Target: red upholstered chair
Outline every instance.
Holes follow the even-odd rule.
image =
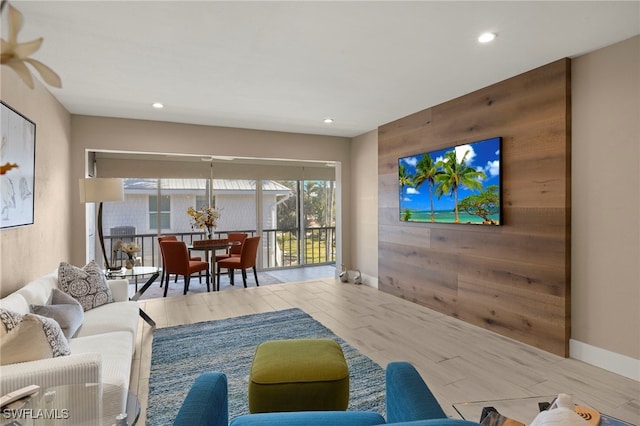
[[[246,269],[253,268],[256,286],[259,286],[258,278],[256,268],[257,251],[259,246],[260,236],[246,238],[243,244],[240,256],[232,256],[217,262],[217,288],[219,291],[220,281],[220,271],[222,268],[229,269],[231,274],[231,285],[234,285],[234,270],[240,269],[242,273],[243,282],[245,289],[247,286],[247,276]]]
[[[158,241],[159,245],[162,241],[178,241],[178,240],[177,236],[173,235],[164,235],[166,236],[162,236],[158,237]],[[164,259],[162,256],[162,250],[161,252],[162,262],[163,268],[160,283],[160,287],[162,287],[164,280],[165,275],[165,271],[164,264],[165,264]],[[190,256],[190,260],[200,261],[202,260],[200,256]],[[176,283],[177,281],[177,276],[176,274],[175,281]],[[199,278],[201,283],[201,275]]]
[[[249,234],[243,233],[228,233],[227,237],[229,242],[237,242],[241,243],[230,246],[226,253],[222,254],[216,255],[216,262],[234,256],[240,257],[242,246]]]
[[[166,272],[165,283],[164,298],[167,294],[170,274],[182,275],[184,278],[184,293],[186,296],[189,286],[190,278],[192,274],[206,272],[206,279],[207,291],[210,291],[210,285],[209,262],[190,260],[188,250],[186,244],[182,241],[161,241],[160,246],[164,262],[164,268]]]
[[[249,234],[243,233],[228,233],[227,236],[229,242],[241,243],[239,244],[235,244],[229,247],[225,253],[216,255],[216,262],[214,266],[216,265],[218,261],[229,258],[234,256],[239,257],[241,253],[242,247],[245,241]],[[231,270],[228,270],[229,277],[231,277]],[[218,287],[219,289],[219,282]]]

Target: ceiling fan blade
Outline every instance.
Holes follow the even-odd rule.
[[[13,46],[11,46],[8,42],[3,39],[0,39],[0,64],[4,64],[9,62],[14,57]]]
[[[16,9],[12,5],[8,4],[9,11],[8,14],[9,16],[8,21],[9,25],[8,42],[12,44],[17,44],[17,35],[20,30],[22,26],[23,21],[23,17],[21,13]]]
[[[24,63],[20,61],[15,61],[5,64],[12,68],[25,83],[29,88],[34,89],[34,83],[30,72]]]
[[[50,68],[41,62],[34,59],[28,58],[24,60],[24,61],[30,64],[35,68],[46,83],[54,87],[61,88],[62,86],[60,77]]]
[[[28,58],[31,54],[37,51],[40,47],[42,45],[43,39],[42,37],[29,42],[21,43],[17,44],[14,48],[14,53],[17,58],[24,59]]]

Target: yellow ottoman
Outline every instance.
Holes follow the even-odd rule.
[[[293,339],[291,340],[277,340],[264,342],[257,347],[251,367],[248,391],[249,409],[250,413],[296,411],[347,410],[349,398],[349,371],[341,347],[337,342],[327,339]]]

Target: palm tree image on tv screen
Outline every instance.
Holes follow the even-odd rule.
[[[399,206],[400,220],[410,222],[475,224],[482,225],[501,225],[501,209],[500,198],[501,194],[500,159],[501,137],[489,139],[401,158],[398,160],[399,178]]]

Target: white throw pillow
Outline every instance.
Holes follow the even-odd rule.
[[[4,365],[68,355],[71,353],[68,342],[57,322],[52,319],[33,314],[20,314],[0,308],[0,365]]]
[[[60,289],[71,296],[78,301],[85,311],[92,309],[105,304],[114,302],[111,291],[107,283],[103,272],[94,260],[81,268],[71,265],[65,262],[61,262],[58,269],[58,285]]]

